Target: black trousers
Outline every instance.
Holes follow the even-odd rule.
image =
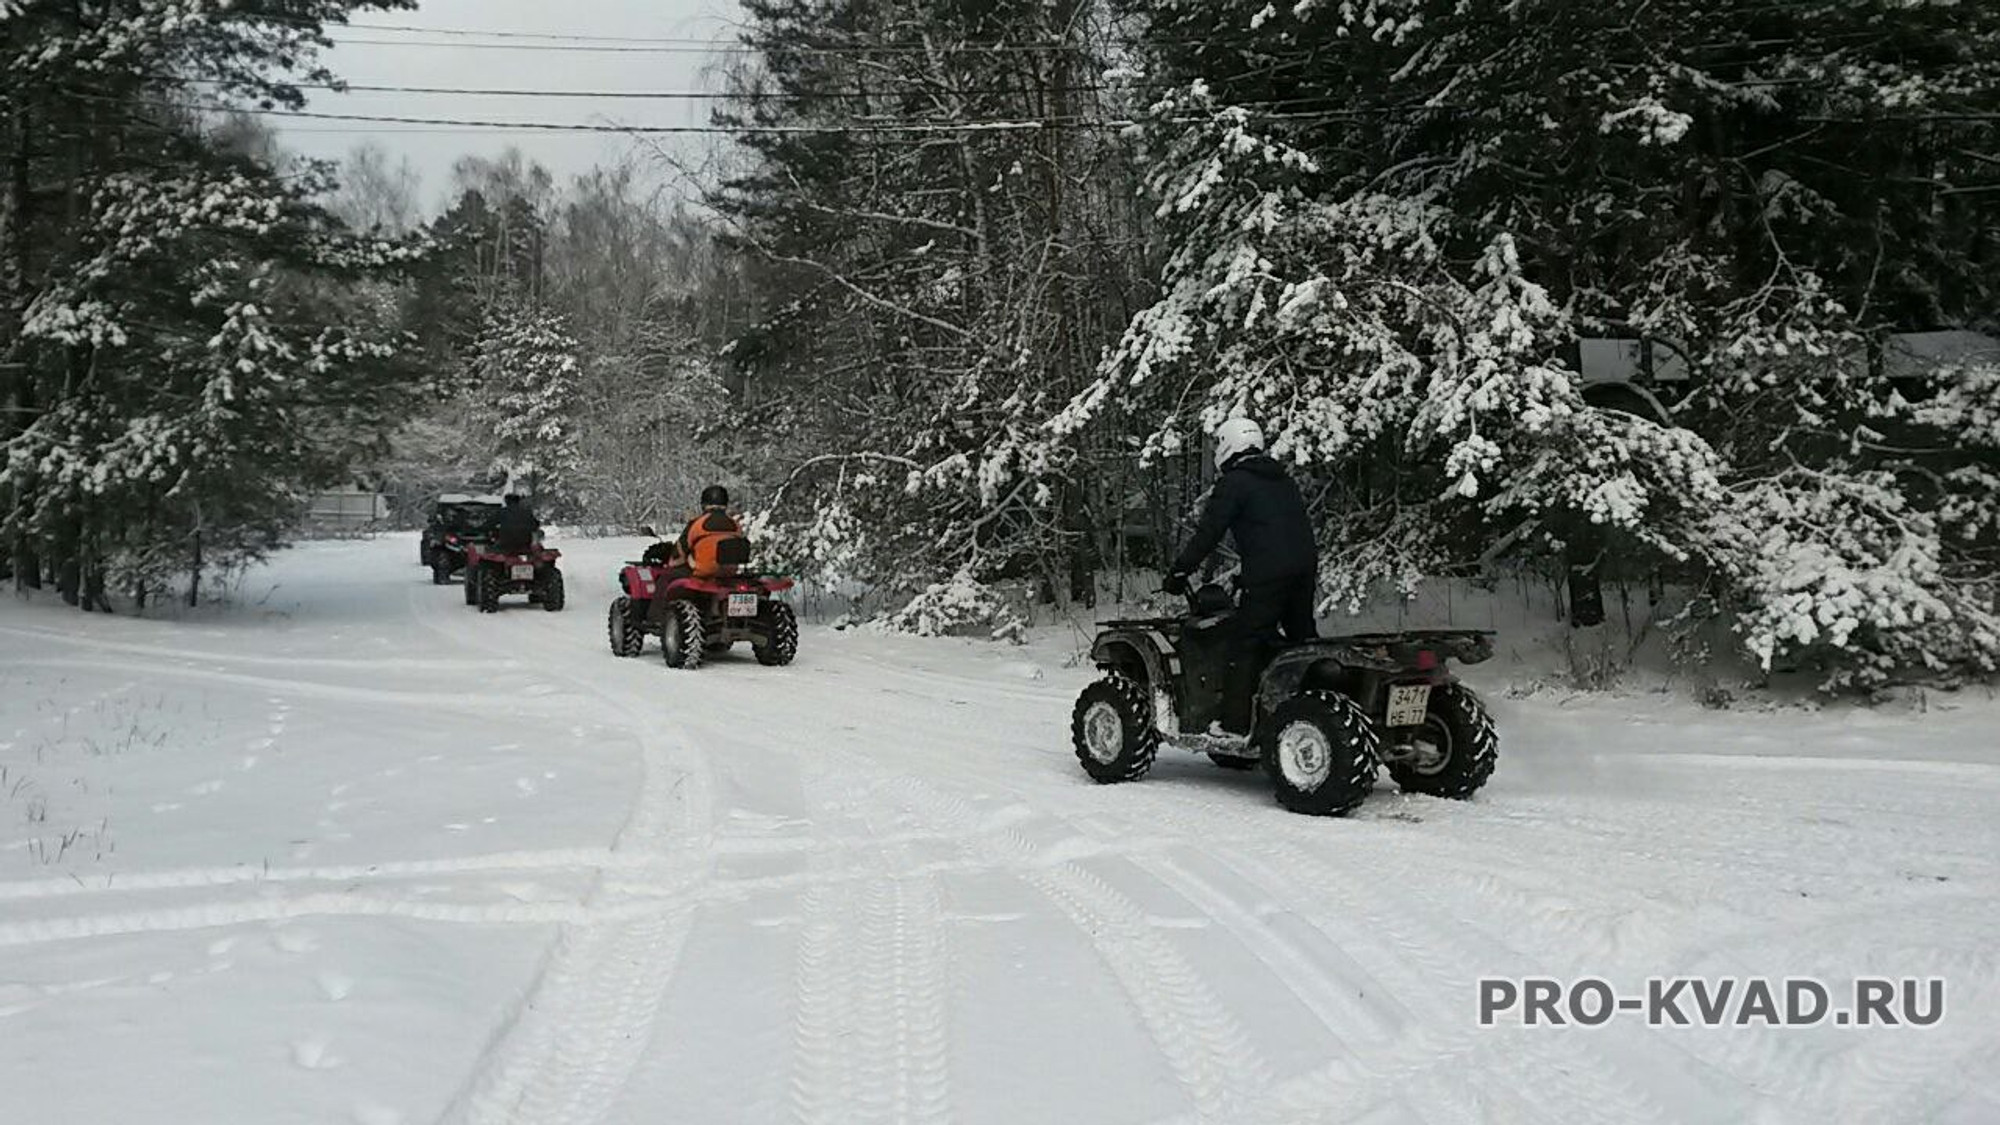
[[[1317,573],[1308,573],[1287,578],[1241,586],[1238,607],[1231,623],[1230,662],[1226,678],[1222,725],[1237,735],[1249,733],[1256,685],[1270,652],[1281,639],[1297,644],[1317,637],[1315,612]]]

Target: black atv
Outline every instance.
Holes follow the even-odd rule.
[[[420,554],[423,564],[431,570],[434,584],[445,585],[452,575],[464,569],[467,544],[485,539],[503,507],[499,497],[476,497],[452,494],[439,497],[420,539]]]
[[[1341,816],[1361,804],[1375,785],[1378,766],[1385,766],[1403,791],[1467,799],[1489,779],[1497,761],[1497,737],[1484,703],[1449,672],[1449,662],[1476,663],[1491,657],[1493,633],[1466,629],[1355,634],[1271,647],[1258,684],[1249,738],[1207,733],[1222,716],[1232,598],[1222,587],[1208,584],[1189,594],[1189,613],[1180,617],[1114,621],[1102,626],[1091,656],[1104,675],[1083,690],[1073,711],[1072,734],[1076,756],[1089,776],[1103,783],[1137,780],[1150,769],[1162,742],[1204,753],[1224,768],[1249,769],[1262,762],[1283,807],[1310,815]]]

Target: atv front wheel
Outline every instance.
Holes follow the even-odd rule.
[[[1306,691],[1282,704],[1271,714],[1264,736],[1263,761],[1281,805],[1294,812],[1322,816],[1341,816],[1359,806],[1374,788],[1378,762],[1378,734],[1364,711],[1344,694]]]
[[[479,593],[478,572],[476,568],[468,567],[465,574],[464,583],[464,600],[466,605],[475,606],[479,604]]]
[[[550,612],[560,612],[565,607],[565,588],[563,576],[559,569],[549,568],[537,583],[537,597],[544,610]]]
[[[698,607],[691,602],[678,600],[668,606],[662,633],[662,647],[664,660],[669,668],[692,671],[700,668],[704,657],[705,627]]]
[[[1072,737],[1076,757],[1090,777],[1103,784],[1138,780],[1153,766],[1161,737],[1153,725],[1152,705],[1145,687],[1126,676],[1111,674],[1085,687],[1073,708]]]
[[[638,657],[643,651],[646,635],[632,617],[631,598],[621,596],[611,603],[608,615],[607,629],[609,645],[613,655],[621,658]]]
[[[1388,763],[1389,773],[1403,791],[1453,799],[1468,799],[1489,779],[1497,763],[1497,735],[1490,716],[1477,694],[1457,683],[1432,688],[1424,723],[1414,735],[1419,752],[1416,757]]]
[[[505,583],[496,568],[491,572],[481,574],[478,586],[478,608],[481,613],[497,613],[500,608],[500,599]]]
[[[795,658],[798,642],[798,626],[794,612],[789,604],[773,602],[767,607],[769,636],[767,643],[753,646],[753,652],[760,664],[766,666],[788,666]]]
[[[449,560],[440,553],[433,556],[430,563],[433,585],[447,585],[451,572]]]

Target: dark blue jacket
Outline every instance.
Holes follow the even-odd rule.
[[[1246,585],[1290,579],[1317,573],[1318,559],[1314,532],[1300,489],[1277,461],[1259,450],[1235,456],[1224,466],[1193,535],[1174,562],[1174,572],[1191,575],[1218,545],[1225,533],[1233,534],[1240,561],[1239,580]]]

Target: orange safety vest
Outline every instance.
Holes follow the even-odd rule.
[[[700,577],[724,577],[736,574],[740,565],[748,559],[748,542],[739,525],[724,511],[718,509],[706,512],[690,523],[681,537],[693,575]]]

